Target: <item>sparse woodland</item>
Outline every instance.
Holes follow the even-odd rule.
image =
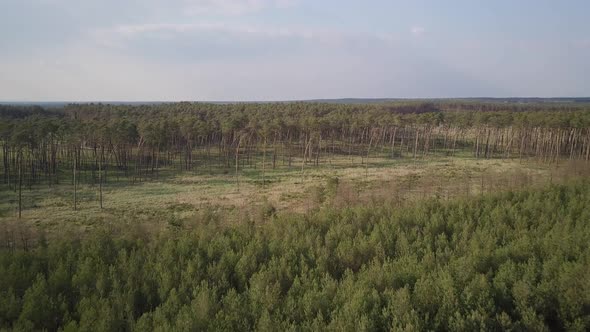
[[[360,163],[370,164],[371,155],[387,155],[391,158],[421,158],[432,155],[470,154],[478,158],[535,158],[542,162],[557,163],[562,159],[590,161],[590,110],[585,104],[527,105],[428,103],[407,103],[362,105],[295,103],[218,105],[214,104],[184,103],[136,106],[90,105],[70,105],[60,109],[45,110],[37,107],[22,108],[6,106],[0,107],[3,183],[14,189],[22,185],[29,188],[35,184],[58,184],[63,181],[99,184],[108,181],[113,172],[131,182],[142,181],[158,176],[160,169],[165,168],[180,172],[224,168],[238,176],[243,168],[309,167],[328,162],[334,155],[361,157]]]
[[[326,205],[306,213],[277,213],[272,205],[265,205],[257,215],[244,215],[236,222],[210,208],[199,211],[190,228],[176,227],[156,234],[122,223],[120,227],[98,226],[85,233],[47,236],[41,232],[33,244],[10,233],[0,245],[0,330],[129,331],[267,330],[272,331],[471,331],[478,330],[547,331],[551,330],[590,331],[590,184],[586,178],[572,182],[514,191],[482,191],[480,195],[444,200],[432,197],[402,205],[385,203]],[[182,103],[135,106],[90,104],[55,108],[0,106],[1,190],[14,197],[20,219],[22,194],[43,187],[65,187],[71,194],[71,209],[78,215],[79,185],[94,186],[98,192],[96,205],[103,209],[103,187],[163,181],[172,174],[206,174],[218,170],[237,191],[244,171],[256,169],[263,188],[272,169],[293,169],[294,176],[344,158],[359,171],[369,173],[376,157],[427,162],[432,157],[534,161],[540,165],[556,165],[571,162],[590,168],[590,105],[583,103],[502,103],[449,100],[433,102],[406,102],[374,104],[279,103],[253,104],[216,104]],[[320,195],[324,201],[338,189],[338,179],[330,179]],[[157,216],[166,220],[167,210]]]

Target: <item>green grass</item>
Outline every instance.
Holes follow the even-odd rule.
[[[146,225],[150,227],[177,227],[192,220],[200,212],[212,207],[221,211],[241,215],[255,214],[265,203],[274,206],[278,211],[303,212],[329,204],[360,204],[376,200],[392,201],[397,203],[430,197],[448,198],[545,184],[551,181],[558,182],[573,176],[585,176],[583,167],[563,163],[558,166],[527,161],[492,159],[476,159],[472,156],[458,157],[437,157],[390,159],[387,154],[383,157],[370,157],[368,165],[360,163],[361,157],[355,157],[353,162],[346,156],[324,160],[317,166],[308,163],[301,171],[301,162],[294,161],[291,168],[277,161],[277,169],[272,169],[270,161],[265,171],[265,180],[262,184],[262,167],[239,169],[239,192],[236,181],[235,169],[218,167],[210,174],[205,166],[193,171],[179,172],[172,168],[161,169],[156,177],[140,182],[133,183],[125,179],[116,180],[116,176],[109,174],[108,183],[103,185],[103,210],[99,208],[98,185],[79,185],[77,195],[77,212],[73,208],[73,187],[70,181],[61,180],[59,185],[38,185],[29,190],[23,187],[23,201],[22,222],[51,231],[60,231],[64,229],[88,229],[108,222]],[[17,194],[3,185],[0,190],[0,222],[17,220]],[[339,178],[338,188],[327,198],[319,194],[331,178]]]

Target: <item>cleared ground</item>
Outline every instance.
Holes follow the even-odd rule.
[[[44,230],[52,234],[64,232],[83,232],[98,226],[141,227],[151,231],[192,225],[201,213],[216,213],[233,216],[225,219],[241,221],[248,215],[263,220],[265,214],[292,212],[302,213],[326,205],[343,206],[383,201],[401,205],[409,201],[426,198],[449,199],[495,191],[557,183],[588,175],[588,164],[563,161],[558,165],[511,159],[477,159],[469,157],[429,157],[422,159],[400,159],[370,158],[368,165],[343,157],[332,159],[317,166],[307,165],[302,169],[301,163],[293,163],[292,167],[281,166],[276,169],[266,166],[264,186],[261,168],[240,170],[239,189],[236,177],[231,169],[224,170],[218,169],[215,175],[204,170],[196,174],[188,172],[176,174],[163,172],[159,179],[132,184],[127,181],[106,183],[103,187],[103,209],[99,209],[98,186],[83,185],[78,188],[77,212],[73,208],[73,187],[69,182],[55,186],[35,186],[30,190],[23,190],[23,203],[22,220],[17,220],[17,193],[3,189],[0,193],[0,221],[4,226],[27,225],[28,230]]]

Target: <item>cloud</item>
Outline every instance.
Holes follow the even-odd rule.
[[[583,49],[590,50],[590,39],[578,39],[573,42],[573,45],[578,48]]]
[[[422,36],[426,31],[426,29],[422,26],[412,26],[410,30],[413,35],[416,36]]]
[[[194,24],[143,24],[116,27],[111,33],[123,35],[122,39],[128,43],[125,49],[106,47],[97,48],[91,44],[73,46],[48,53],[40,63],[36,57],[18,59],[8,62],[0,61],[0,99],[89,100],[280,100],[355,96],[374,97],[404,96],[409,97],[438,97],[463,94],[476,95],[492,90],[477,80],[430,59],[409,44],[387,42],[387,37],[360,34],[314,31],[311,38],[305,40],[297,29],[287,29],[288,33],[276,33],[272,27],[231,26],[212,23]],[[162,33],[170,33],[169,39],[153,38]],[[448,84],[439,85],[442,80]],[[299,44],[302,40],[308,44]]]
[[[302,0],[115,0],[91,1],[59,0],[0,0],[0,41],[0,99],[171,100],[231,99],[236,100],[288,99],[360,96],[447,97],[451,96],[588,94],[590,64],[587,60],[590,49],[587,36],[571,36],[562,41],[542,38],[540,42],[519,42],[504,36],[490,36],[483,41],[478,35],[471,41],[457,35],[436,31],[437,37],[427,44],[420,42],[432,32],[430,25],[440,24],[409,16],[394,24],[364,24],[355,10],[331,6],[319,1],[306,3]]]
[[[292,6],[296,3],[296,0],[184,0],[182,5],[184,14],[189,16],[207,14],[236,15],[242,15],[257,12],[266,9],[286,8]]]
[[[202,22],[198,23],[154,23],[131,25],[120,25],[102,32],[109,32],[117,34],[121,36],[129,38],[140,37],[140,35],[145,35],[161,33],[175,33],[179,34],[196,33],[219,32],[237,35],[258,35],[270,37],[289,37],[293,36],[308,37],[312,36],[312,31],[301,29],[276,28],[265,26],[228,24],[221,22]]]
[[[134,53],[141,58],[163,58],[169,61],[179,61],[184,59],[199,60],[257,56],[264,53],[270,56],[280,56],[290,52],[297,53],[305,49],[316,49],[353,46],[376,40],[384,42],[379,35],[352,34],[332,29],[327,29],[291,26],[278,26],[259,24],[228,23],[224,21],[202,21],[197,23],[152,23],[119,25],[105,29],[97,29],[91,32],[87,39],[100,47],[117,50],[126,53]]]

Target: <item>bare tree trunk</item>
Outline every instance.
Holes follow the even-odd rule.
[[[454,131],[455,131],[454,135],[452,148],[451,155],[452,156],[456,155],[455,154],[456,144],[458,135],[458,131],[455,127]]]
[[[403,158],[404,139],[404,138],[407,132],[405,126],[404,128],[401,135],[400,142],[400,158]]]
[[[304,142],[304,147],[305,145],[303,156],[302,166],[301,169],[302,176],[302,180],[303,182],[304,171],[304,167],[306,163],[306,157],[308,149],[311,144],[312,138],[311,134],[308,142]]]
[[[10,167],[9,165],[8,146],[6,142],[4,142],[3,147],[3,155],[4,175],[4,182],[8,184],[9,188],[10,186],[9,175]]]
[[[417,127],[415,135],[415,140],[413,156],[414,160],[416,158],[418,142],[419,133],[419,129]]]
[[[321,147],[322,137],[320,132],[318,144],[318,149],[316,154],[316,158],[315,165],[318,166],[319,166],[319,162],[321,151]]]
[[[395,140],[396,137],[397,127],[395,127],[392,135],[391,144],[391,158],[394,159]]]
[[[99,168],[99,199],[100,209],[103,209],[103,202],[102,183],[103,180],[102,175],[102,166],[104,158],[104,147],[101,147],[101,155],[100,160],[98,164]]]
[[[240,146],[242,141],[242,137],[240,137],[238,143],[236,150],[235,157],[235,169],[236,181],[237,189],[239,192],[240,187],[239,176],[239,156]]]
[[[514,135],[512,127],[511,129],[510,127],[509,132],[510,137],[507,145],[505,151],[505,157],[508,159],[510,159],[510,155],[512,148],[513,141]]]
[[[266,149],[267,139],[265,135],[263,145],[263,152],[262,169],[262,183],[263,189],[265,186],[265,165]]]
[[[489,154],[489,142],[491,133],[491,129],[486,129],[487,133],[486,138],[484,157],[484,158],[488,159],[490,157]]]
[[[479,129],[476,134],[475,152],[475,157],[478,158],[479,158]]]
[[[277,150],[277,146],[276,144],[277,138],[277,134],[275,133],[273,141],[273,153],[272,166],[273,170],[276,169]]]
[[[76,175],[77,171],[77,153],[76,149],[74,149],[74,154],[73,171],[73,175],[74,195],[74,211],[78,210],[77,209],[77,179]]]
[[[521,139],[519,150],[519,160],[522,160],[522,156],[524,147],[525,138],[524,131],[521,129],[520,133]]]
[[[368,172],[369,162],[369,158],[371,147],[373,140],[374,135],[372,134],[370,138],[369,145],[367,151],[366,161],[365,166],[365,177],[367,181],[368,179]]]
[[[22,152],[19,152],[18,171],[19,181],[18,200],[18,218],[20,219],[22,215]]]

